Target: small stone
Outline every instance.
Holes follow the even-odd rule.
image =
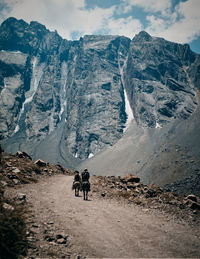
[[[148,189],[145,195],[145,198],[151,198],[156,196],[156,191],[153,189]]]
[[[3,181],[0,182],[0,183],[2,187],[6,187],[8,185],[7,182]]]
[[[6,166],[8,167],[12,167],[12,163],[10,162],[6,162]]]
[[[32,227],[31,229],[30,227],[30,232],[34,234],[38,234],[40,232],[39,229],[40,228],[36,228]]]
[[[57,243],[60,244],[66,244],[66,239],[62,238],[58,238],[60,239],[57,239]]]
[[[6,210],[14,211],[12,210],[14,210],[14,207],[6,203],[3,203],[2,207]]]
[[[34,224],[33,222],[32,227],[36,228],[40,228],[39,227],[35,222]]]
[[[18,168],[14,168],[13,166],[12,172],[15,173],[20,173],[21,172]]]
[[[193,200],[191,201],[197,202],[197,197],[195,195],[191,194],[187,196],[186,199],[187,200]]]
[[[136,176],[134,176],[131,174],[127,174],[125,177],[125,178],[127,182],[138,183],[140,182],[140,178]]]
[[[16,155],[20,158],[27,158],[31,160],[33,159],[25,152],[17,151]]]
[[[52,221],[51,221],[46,224],[52,225],[55,223]]]
[[[104,197],[106,196],[106,193],[101,193],[101,196]]]
[[[200,204],[197,203],[197,202],[193,202],[188,206],[193,210],[200,210]]]
[[[132,184],[128,184],[127,187],[129,189],[135,189],[136,187]]]
[[[55,240],[54,237],[47,235],[43,238],[49,242],[53,242]]]
[[[26,201],[26,194],[20,193],[17,195],[17,199],[21,201]]]
[[[13,182],[16,186],[20,181],[18,179],[13,179]]]

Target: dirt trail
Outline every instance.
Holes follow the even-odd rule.
[[[13,191],[17,193],[21,192],[27,195],[27,201],[32,204],[32,211],[33,217],[30,223],[35,232],[37,243],[37,248],[33,249],[36,255],[43,258],[72,258],[78,255],[95,258],[99,257],[110,258],[160,257],[198,257],[200,254],[200,229],[192,228],[183,222],[179,222],[171,216],[160,211],[156,210],[142,208],[133,204],[129,205],[125,203],[103,199],[99,200],[94,197],[90,196],[88,201],[83,201],[82,197],[75,197],[71,189],[73,178],[69,176],[58,175],[44,180],[36,184],[25,185]],[[61,233],[64,235],[68,235],[67,244],[57,244],[52,240],[48,241],[44,239],[46,234],[56,235]]]

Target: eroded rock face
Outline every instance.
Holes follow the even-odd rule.
[[[81,158],[86,158],[91,154],[95,154],[103,148],[113,144],[122,136],[124,127],[126,120],[124,92],[121,77],[119,70],[120,62],[119,57],[119,53],[121,50],[125,52],[121,59],[124,59],[127,53],[129,44],[129,39],[111,36],[85,36],[79,43],[78,49],[69,70],[75,72],[68,78],[66,94],[67,98],[66,110],[67,126],[67,145],[73,154]]]
[[[125,84],[134,114],[137,123],[143,126],[152,127],[157,127],[162,126],[169,121],[177,117],[185,119],[194,111],[197,103],[195,93],[198,86],[199,75],[192,73],[191,68],[195,63],[199,63],[199,56],[191,52],[188,45],[182,45],[166,41],[165,39],[152,37],[145,32],[141,32],[135,36],[131,43],[126,67],[125,74]]]
[[[42,143],[48,143],[49,152],[56,150],[53,155],[55,161],[67,166],[65,162],[66,156],[71,156],[68,161],[73,157],[82,160],[93,156],[101,150],[116,143],[123,135],[127,119],[125,107],[125,88],[137,124],[143,127],[160,127],[177,117],[185,119],[194,111],[197,104],[195,92],[199,85],[199,67],[200,59],[198,55],[190,51],[189,46],[172,43],[159,38],[152,37],[143,31],[135,36],[132,41],[126,37],[118,36],[100,36],[86,35],[78,41],[68,41],[63,39],[55,32],[51,32],[44,26],[36,22],[26,23],[22,20],[18,20],[14,18],[9,18],[0,26],[0,105],[1,109],[0,128],[0,134],[5,147],[11,152],[16,152],[23,142],[26,151],[36,159]],[[58,160],[62,155],[62,161]],[[39,157],[43,158],[41,152]]]

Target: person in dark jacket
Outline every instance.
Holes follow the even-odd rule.
[[[78,171],[75,171],[74,180],[74,181],[78,181],[81,182],[81,178]]]
[[[89,184],[89,188],[90,186],[90,181],[89,183],[90,174],[87,169],[83,169],[85,170],[81,173],[82,183],[84,182],[88,182]]]
[[[80,182],[81,185],[81,179],[80,175],[78,171],[73,172],[75,173],[74,178],[74,180],[72,186],[72,191],[74,188],[74,183],[76,182]]]

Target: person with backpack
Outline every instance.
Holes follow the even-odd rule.
[[[81,185],[82,180],[81,182],[81,178],[80,175],[78,171],[75,171],[74,174],[74,180],[72,186],[72,191],[74,188],[74,183],[76,182],[80,182]]]
[[[84,182],[88,182],[89,184],[89,192],[90,190],[90,181],[89,183],[90,174],[87,169],[83,169],[85,170],[81,173],[82,183]]]

